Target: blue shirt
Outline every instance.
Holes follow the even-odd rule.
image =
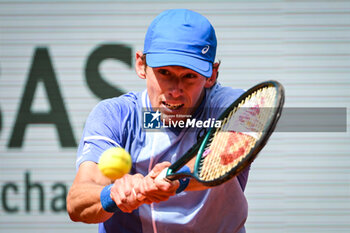
[[[87,120],[77,154],[77,169],[83,161],[92,161],[97,163],[102,152],[111,147],[119,146],[124,148],[131,154],[133,163],[131,173],[140,173],[146,176],[156,164],[165,161],[175,162],[190,148],[196,143],[201,129],[194,128],[181,130],[166,128],[159,130],[143,130],[143,111],[152,109],[146,89],[144,92],[136,93],[131,92],[122,96],[102,101],[93,109]],[[248,207],[243,191],[247,181],[248,169],[238,176],[222,185],[203,191],[183,192],[172,197],[168,201],[143,205],[131,213],[125,213],[117,212],[107,221],[99,225],[99,232],[138,232],[157,232],[161,233],[172,232],[245,232],[244,223],[247,217]],[[211,118],[217,118],[225,108],[226,108],[245,91],[238,89],[234,89],[216,84],[210,89],[206,89],[205,97],[195,114],[196,118],[204,120]]]

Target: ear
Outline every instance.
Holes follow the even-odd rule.
[[[213,69],[212,74],[210,78],[207,78],[206,82],[204,86],[206,88],[211,88],[216,82],[218,75],[219,72],[218,71],[220,64],[221,63],[214,63],[213,65]]]
[[[135,70],[138,76],[142,79],[146,79],[146,74],[145,70],[146,66],[146,61],[147,60],[143,59],[143,53],[141,51],[137,51],[136,53],[135,60]]]

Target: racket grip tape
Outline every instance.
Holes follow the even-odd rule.
[[[111,187],[114,185],[112,184],[109,185],[104,187],[101,192],[100,195],[100,201],[102,206],[105,211],[113,213],[119,211],[121,211],[116,204],[112,199],[110,195],[111,189]]]

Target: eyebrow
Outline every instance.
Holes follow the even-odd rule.
[[[198,73],[191,69],[184,67],[180,66],[176,66],[176,68],[169,68],[172,66],[165,66],[161,67],[155,67],[156,70],[166,70],[172,73],[176,72],[178,70],[186,70],[183,72],[187,74],[190,73],[194,74],[199,75]],[[175,67],[174,65],[173,67]],[[178,67],[180,68],[177,68]]]

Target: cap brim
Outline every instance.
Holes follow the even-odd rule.
[[[210,78],[212,74],[212,64],[211,62],[200,59],[190,56],[181,54],[171,53],[165,53],[167,54],[159,53],[147,53],[146,60],[147,65],[154,68],[156,67],[169,66],[182,66],[191,69],[208,78]]]

